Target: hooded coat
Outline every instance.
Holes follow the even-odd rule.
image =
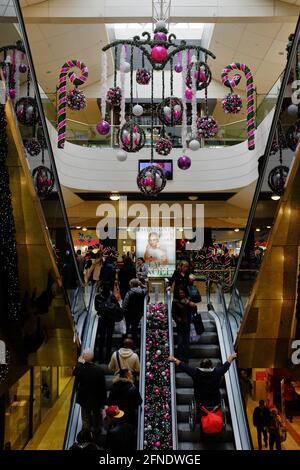
[[[140,364],[138,355],[130,348],[121,348],[118,350],[120,363],[122,369],[128,369],[135,373],[138,373],[140,369]],[[120,369],[117,358],[117,352],[115,351],[112,355],[108,368],[115,373],[118,373]]]

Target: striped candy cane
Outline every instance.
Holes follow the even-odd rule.
[[[252,151],[255,147],[254,138],[255,140],[255,134],[254,111],[254,92],[253,77],[251,72],[247,65],[238,63],[232,63],[223,69],[221,76],[223,84],[233,90],[234,87],[238,85],[241,77],[237,74],[230,80],[228,74],[233,70],[240,70],[244,72],[247,82],[246,86],[247,94],[247,123],[248,145],[248,149]]]
[[[58,148],[63,149],[65,141],[66,119],[66,98],[67,92],[66,88],[67,76],[70,80],[76,87],[86,82],[88,75],[88,69],[84,63],[79,60],[69,60],[62,66],[59,78],[59,88],[58,117]],[[75,67],[81,69],[81,76],[78,78],[75,72],[70,70]]]

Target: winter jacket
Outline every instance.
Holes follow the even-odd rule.
[[[85,408],[92,409],[99,409],[103,408],[106,402],[106,386],[104,373],[100,366],[93,363],[86,362],[84,363],[78,363],[73,374],[75,377],[75,385],[77,388],[77,403]]]
[[[170,282],[171,286],[174,284],[173,296],[175,300],[179,298],[179,287],[184,287],[187,297],[189,296],[187,287],[189,284],[189,272],[186,272],[183,276],[178,269],[176,270],[175,270],[171,278]]]
[[[119,276],[119,281],[120,291],[122,299],[124,299],[126,294],[129,290],[130,289],[129,284],[130,280],[136,278],[136,271],[134,263],[130,264],[129,263],[124,265],[125,266],[120,269]]]
[[[270,419],[270,412],[268,408],[264,406],[263,408],[259,406],[258,406],[254,409],[253,416],[253,425],[256,427],[260,428],[264,428],[268,426]]]
[[[230,363],[226,361],[222,366],[210,369],[206,369],[196,368],[190,367],[183,363],[180,363],[179,367],[182,371],[187,373],[193,380],[194,386],[194,393],[196,401],[206,406],[215,406],[220,404],[221,400],[220,388],[220,383],[223,376],[228,370],[230,366]]]
[[[100,274],[100,279],[102,283],[110,283],[111,289],[112,291],[113,289],[116,276],[116,270],[114,261],[110,259],[106,259],[104,263]]]
[[[125,368],[130,369],[133,373],[138,373],[140,369],[140,364],[138,355],[128,348],[120,348],[118,352],[119,352],[119,357],[121,368]],[[117,357],[117,352],[113,352],[108,368],[115,373],[119,372],[120,369],[118,364]]]
[[[107,433],[105,448],[105,451],[111,454],[116,453],[120,455],[124,454],[127,455],[136,449],[136,441],[134,433],[134,427],[130,424],[123,420],[120,420],[112,424]]]
[[[118,405],[119,409],[125,412],[124,419],[129,422],[134,423],[138,406],[142,403],[142,399],[140,395],[139,391],[130,380],[118,378],[113,384],[108,399],[108,405]]]
[[[136,274],[138,279],[143,282],[144,281],[147,279],[148,275],[148,266],[144,264],[140,266],[137,266],[136,269]]]
[[[176,325],[177,329],[180,329],[190,323],[191,312],[191,308],[187,302],[175,299],[172,303],[172,315],[175,321],[176,321]]]
[[[127,321],[139,323],[139,322],[143,315],[144,307],[144,300],[147,293],[147,288],[135,287],[128,291],[122,304],[122,310],[123,308],[125,318]]]

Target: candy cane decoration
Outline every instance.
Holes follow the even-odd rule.
[[[67,76],[70,80],[76,87],[86,82],[88,75],[88,69],[84,63],[78,60],[69,60],[62,66],[59,78],[59,94],[58,117],[58,148],[63,149],[65,141],[66,119],[66,98],[67,92],[66,88]],[[75,72],[69,70],[75,67],[79,68],[81,71],[81,76],[78,78]]]
[[[233,90],[234,87],[237,86],[241,78],[238,74],[231,79],[230,80],[228,74],[233,70],[237,69],[243,71],[245,75],[247,82],[246,86],[247,94],[247,123],[248,145],[248,149],[252,151],[255,147],[254,139],[255,139],[254,109],[254,92],[253,77],[251,72],[247,65],[238,63],[232,63],[223,69],[221,76],[223,84]]]

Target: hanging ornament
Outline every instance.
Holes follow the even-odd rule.
[[[290,116],[295,117],[298,115],[298,105],[294,104],[290,104],[287,109],[287,111]]]
[[[32,126],[37,123],[39,118],[38,115],[38,110],[36,102],[34,98],[28,97],[24,97],[20,99],[19,99],[15,105],[15,110],[18,122],[24,125],[28,126]]]
[[[52,172],[48,167],[44,166],[41,166],[37,167],[33,170],[32,175],[34,182],[38,195],[42,198],[46,197],[52,192],[54,185],[55,180]]]
[[[117,137],[119,145],[127,152],[136,152],[140,150],[144,146],[146,139],[144,130],[138,125],[133,121],[131,121],[124,124],[118,132]]]
[[[183,69],[183,66],[179,63],[175,64],[175,65],[174,69],[176,73],[181,73]]]
[[[203,116],[205,117],[198,118],[196,123],[197,129],[197,134],[199,139],[203,138],[207,139],[213,137],[217,134],[218,130],[218,125],[215,119],[211,116]]]
[[[27,65],[23,63],[22,62],[19,66],[19,72],[23,74],[27,72]]]
[[[167,126],[172,127],[181,123],[182,119],[182,115],[183,109],[182,101],[178,98],[174,97],[168,97],[161,102],[158,106],[157,111],[157,115],[161,122]]]
[[[194,64],[192,61],[188,66],[187,71],[186,84],[190,89],[192,86],[192,73],[194,74],[193,75],[196,80],[196,88],[197,90],[201,90],[208,87],[211,82],[212,78],[212,74],[210,69],[208,65],[204,62],[196,62],[194,68]]]
[[[42,149],[41,145],[38,139],[34,138],[32,138],[28,140],[25,145],[26,150],[31,156],[35,156],[39,155]]]
[[[110,130],[110,125],[106,120],[102,120],[96,125],[96,128],[97,132],[101,135],[105,135],[109,134]]]
[[[300,141],[300,121],[299,119],[296,123],[289,127],[286,133],[286,141],[288,148],[294,152],[296,150],[297,146]]]
[[[189,149],[193,151],[197,151],[200,147],[200,142],[196,139],[192,139],[189,143]]]
[[[123,64],[121,68],[120,66],[120,70],[125,73],[129,73],[131,68],[130,65],[131,64],[126,61],[125,60]]]
[[[162,63],[167,57],[167,49],[164,47],[159,45],[155,45],[151,50],[151,59],[156,63]]]
[[[66,100],[67,98],[67,107],[75,111],[79,111],[83,109],[87,106],[87,101],[85,95],[83,91],[77,88],[74,88],[74,89],[68,92],[67,95]]]
[[[163,31],[159,31],[154,34],[154,40],[161,41],[167,41],[167,37],[166,33],[162,32]]]
[[[10,89],[9,90],[9,95],[10,99],[14,100],[13,99],[16,97],[16,90],[12,88]]]
[[[280,196],[284,193],[284,189],[286,180],[289,172],[289,168],[283,165],[279,165],[271,170],[268,177],[268,184],[273,193]]]
[[[121,102],[122,92],[120,87],[116,86],[111,88],[107,91],[106,98],[107,102],[109,103],[111,107],[116,107],[120,106]]]
[[[120,149],[119,150],[118,149],[116,153],[117,159],[118,161],[122,162],[126,160],[127,160],[127,154],[124,150]]]
[[[138,104],[134,105],[132,111],[134,116],[138,116],[136,117],[142,116],[142,115],[144,111],[142,106]]]
[[[138,68],[136,72],[136,82],[141,85],[146,85],[150,82],[151,78],[151,73],[147,70],[144,68]]]
[[[166,156],[167,155],[171,152],[173,145],[172,147],[172,143],[169,139],[161,137],[156,143],[155,148],[156,152],[160,155]]]
[[[179,157],[177,161],[177,166],[178,164],[179,169],[184,170],[186,170],[190,168],[191,164],[191,160],[188,156],[184,155],[180,157]]]
[[[239,113],[242,107],[242,98],[238,95],[229,93],[223,98],[222,102],[222,106],[223,110],[226,114],[230,114],[230,113],[234,114]]]
[[[150,196],[155,196],[161,192],[164,188],[166,184],[166,179],[164,171],[160,168],[154,165],[151,165],[151,162],[149,162],[149,166],[140,171],[137,178],[137,184],[140,190],[144,193]]]
[[[189,101],[191,101],[193,97],[193,93],[192,89],[187,87],[185,91],[185,98]]]

